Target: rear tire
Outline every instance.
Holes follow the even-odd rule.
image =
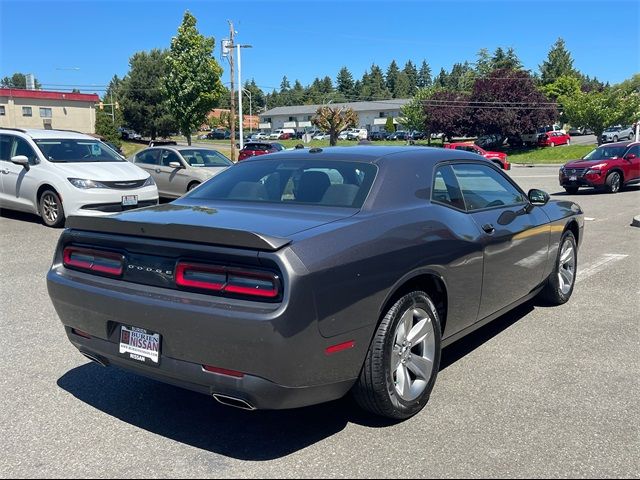
[[[198,182],[192,182],[192,183],[188,185],[187,192],[189,192],[193,190],[193,189],[197,187],[202,183]]]
[[[362,408],[377,415],[395,419],[406,419],[418,413],[428,401],[439,371],[441,352],[441,329],[439,317],[434,303],[424,291],[414,291],[398,299],[386,313],[376,331],[359,378],[352,390],[353,397]]]
[[[44,191],[40,197],[39,204],[39,211],[44,224],[49,227],[58,228],[64,225],[65,219],[63,204],[58,194],[53,190],[49,189]]]
[[[613,138],[613,142],[618,142],[618,137],[616,134]]]
[[[575,238],[571,231],[567,229],[562,236],[560,241],[554,270],[548,278],[545,286],[538,296],[548,304],[557,306],[566,303],[571,296],[574,289],[577,269],[577,246]]]
[[[579,189],[579,187],[564,187],[567,194],[574,195],[578,193]]]
[[[606,191],[609,193],[617,193],[620,191],[622,180],[619,172],[615,171],[610,173],[606,178]]]

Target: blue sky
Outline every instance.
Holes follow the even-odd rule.
[[[46,89],[55,89],[59,85],[105,85],[114,74],[124,76],[128,70],[128,59],[136,51],[168,47],[186,9],[196,15],[200,32],[216,38],[215,56],[219,58],[220,40],[228,35],[227,19],[234,21],[238,42],[254,45],[252,49],[243,50],[242,63],[243,79],[253,78],[266,91],[279,87],[283,75],[307,85],[316,77],[328,75],[334,79],[342,66],[347,66],[356,79],[374,62],[385,69],[394,57],[401,66],[410,59],[419,66],[425,58],[435,73],[463,60],[475,61],[479,48],[514,47],[526,68],[537,70],[556,38],[563,37],[574,58],[576,67],[585,73],[611,83],[619,82],[640,71],[640,1],[563,0],[556,2],[500,1],[343,1],[339,2],[211,0],[207,1],[60,1],[0,0],[0,77],[17,71],[34,73]],[[222,81],[228,82],[228,64],[221,60],[225,73]],[[99,89],[86,86],[81,91],[95,91]]]

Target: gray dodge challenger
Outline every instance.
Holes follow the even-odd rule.
[[[103,366],[113,365],[146,376],[213,396],[220,403],[246,409],[288,409],[330,401],[350,393],[362,407],[380,416],[403,419],[418,413],[428,401],[438,373],[442,348],[537,295],[548,304],[562,305],[571,297],[576,277],[577,251],[583,237],[583,214],[577,203],[551,200],[546,192],[534,189],[525,194],[509,177],[485,159],[468,152],[420,147],[379,147],[365,146],[287,151],[240,162],[172,203],[100,217],[69,217],[47,277],[49,294],[72,344],[85,356]]]

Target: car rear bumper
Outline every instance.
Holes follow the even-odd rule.
[[[97,338],[86,338],[75,334],[70,327],[66,327],[66,333],[71,343],[84,355],[103,366],[114,366],[162,382],[215,397],[222,403],[242,405],[239,408],[273,410],[297,408],[339,399],[348,393],[354,382],[353,380],[306,387],[287,387],[254,375],[244,375],[240,378],[234,376],[208,372],[199,364],[163,356],[160,367],[152,367],[129,360],[119,355],[118,344]]]

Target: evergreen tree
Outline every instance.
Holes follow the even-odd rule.
[[[366,82],[365,80],[365,76],[363,76],[362,89],[362,95],[364,100],[368,100],[387,99],[391,96],[391,92],[387,89],[382,69],[379,66],[372,64],[370,73],[365,73],[366,77]]]
[[[395,91],[398,77],[400,70],[394,58],[389,66],[386,73],[386,86],[389,91],[393,94]]]
[[[478,51],[477,56],[476,67],[476,71],[479,76],[488,76],[493,69],[492,62],[492,58],[487,48],[483,48]]]
[[[418,75],[418,71],[410,59],[405,65],[403,71],[407,76],[409,87],[409,91],[408,89],[409,96],[413,96],[417,89]]]
[[[336,80],[337,87],[337,91],[344,97],[348,99],[354,95],[354,81],[351,73],[347,67],[342,67],[340,71]]]
[[[491,70],[501,69],[518,70],[522,70],[522,64],[515,51],[511,46],[508,49],[506,53],[501,47],[498,47],[495,52],[493,57],[491,60]]]
[[[441,68],[441,69],[438,75],[434,81],[434,85],[442,89],[446,89],[448,86],[448,75],[444,68]]]
[[[412,96],[411,91],[411,86],[409,78],[407,74],[403,71],[398,74],[398,76],[395,84],[395,88],[392,93],[394,98],[408,98]]]
[[[282,79],[280,87],[280,92],[283,92],[288,90],[291,88],[290,83],[286,75]]]
[[[563,76],[575,76],[579,74],[573,67],[573,60],[570,53],[567,49],[564,40],[559,37],[550,50],[546,59],[540,66],[541,78],[542,84],[546,85],[552,83],[560,77]]]
[[[431,69],[428,63],[424,59],[418,74],[417,81],[417,88],[424,88],[428,87],[432,85]]]

